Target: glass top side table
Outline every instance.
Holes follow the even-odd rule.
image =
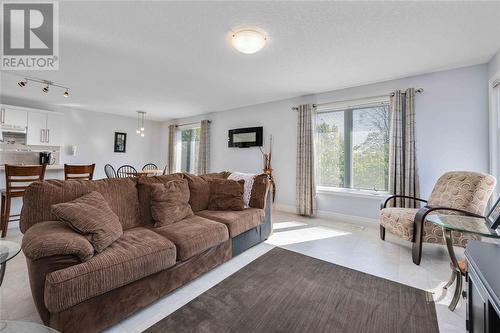
[[[11,241],[1,240],[0,241],[0,286],[2,284],[5,272],[6,266],[7,261],[8,261],[14,257],[20,252],[21,248],[20,244]]]
[[[34,322],[12,321],[8,321],[0,320],[0,333],[57,333],[59,332],[53,329]]]
[[[463,287],[462,282],[462,277],[465,273],[465,270],[461,268],[455,254],[453,247],[453,231],[478,235],[482,237],[495,238],[500,239],[500,235],[497,234],[496,231],[491,229],[485,218],[456,215],[442,215],[438,214],[434,215],[428,215],[425,220],[442,228],[444,237],[451,262],[452,271],[452,275],[450,279],[444,287],[447,288],[451,286],[456,279],[457,282],[455,287],[454,296],[448,308],[452,311],[455,309],[460,299]]]

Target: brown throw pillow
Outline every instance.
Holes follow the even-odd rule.
[[[53,214],[62,221],[67,223],[76,231],[87,237],[89,241],[93,246],[96,252],[100,253],[123,234],[122,226],[117,215],[111,209],[101,194],[95,190],[72,201],[52,205],[51,208]]]
[[[244,180],[234,181],[236,180],[218,179],[213,179],[209,181],[210,187],[210,197],[208,207],[209,210],[243,210],[244,208],[243,196],[244,186]]]
[[[202,177],[186,173],[184,177],[188,182],[190,193],[190,199],[189,203],[193,211],[196,212],[207,209],[209,200],[210,193],[209,184],[208,180],[203,179]]]
[[[151,193],[152,189],[151,184],[164,184],[170,181],[183,179],[181,174],[171,174],[169,175],[158,176],[148,177],[139,177],[137,181],[137,186],[139,206],[139,210],[141,222],[142,225],[150,225],[155,224],[151,215]]]
[[[187,179],[169,181],[165,184],[150,184],[151,190],[151,213],[155,227],[163,226],[180,221],[189,216],[193,215],[193,212],[189,203],[190,193]]]

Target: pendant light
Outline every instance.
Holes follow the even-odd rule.
[[[142,137],[146,136],[145,135],[144,130],[145,132],[145,116],[146,112],[144,111],[137,111],[138,115],[138,124],[136,132],[138,134]]]

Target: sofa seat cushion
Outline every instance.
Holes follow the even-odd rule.
[[[254,228],[259,225],[263,222],[264,213],[263,209],[252,208],[248,208],[240,211],[222,211],[206,210],[195,213],[199,216],[215,221],[220,222],[225,224],[229,230],[230,237],[233,238],[250,229]]]
[[[147,228],[139,227],[125,230],[123,236],[113,243],[101,253],[97,254],[86,262],[52,272],[47,275],[45,285],[45,305],[50,312],[59,312],[88,299],[104,293],[168,268],[175,264],[176,252],[175,246],[171,241]]]
[[[216,222],[197,216],[191,216],[180,221],[166,226],[151,229],[172,241],[175,245],[177,249],[177,260],[183,261],[203,252],[229,239],[229,234],[227,228],[224,224]]]

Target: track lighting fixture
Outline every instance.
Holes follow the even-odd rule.
[[[146,112],[142,111],[137,111],[138,117],[138,127],[136,131],[137,134],[140,134],[141,137],[143,137],[146,135],[144,134],[145,128],[145,116]]]
[[[24,79],[16,83],[21,87],[25,87],[28,83],[29,81],[45,85],[42,89],[43,93],[48,93],[50,89],[51,86],[61,88],[65,90],[63,94],[65,98],[69,97],[69,87],[63,86],[47,80],[43,80],[31,78],[24,78]]]

